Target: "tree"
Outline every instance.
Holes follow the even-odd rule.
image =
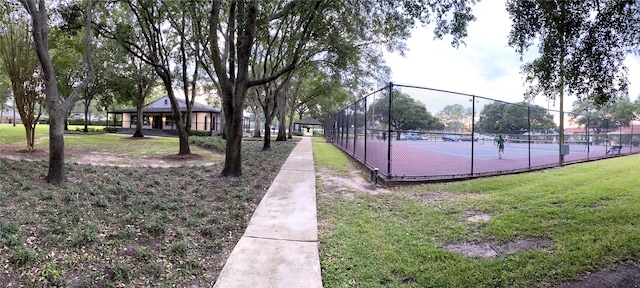
[[[464,128],[464,119],[470,116],[466,109],[462,105],[458,104],[454,104],[452,105],[448,105],[444,107],[441,111],[436,114],[437,118],[444,122],[448,130],[459,132]]]
[[[301,42],[295,43],[299,47],[303,47],[309,39],[326,35],[326,41],[339,41],[337,45],[317,45],[317,47],[333,47],[333,49],[325,51],[324,55],[332,56],[335,50],[353,48],[354,41],[340,41],[352,39],[344,35],[361,35],[361,45],[383,45],[390,49],[402,47],[402,41],[408,37],[410,28],[414,27],[416,18],[426,24],[430,19],[431,11],[435,11],[438,28],[435,35],[454,34],[454,44],[466,35],[466,24],[474,19],[466,2],[474,1],[438,1],[434,3],[415,3],[411,1],[298,1],[285,2],[273,1],[262,5],[256,0],[251,1],[214,1],[209,18],[209,45],[211,57],[220,86],[223,109],[226,123],[227,143],[224,169],[222,175],[241,176],[241,145],[243,110],[245,105],[248,88],[267,83],[276,79],[299,66],[304,57],[292,57],[275,73],[264,78],[250,80],[249,63],[252,56],[252,48],[256,35],[257,28],[284,17],[294,12],[302,14],[309,24],[308,36],[299,38]],[[226,34],[218,33],[218,28],[222,26],[222,19],[226,14],[227,20],[224,26],[229,27]],[[347,28],[358,33],[345,33],[344,26],[335,23],[351,23]],[[454,16],[452,21],[445,20],[450,15]],[[229,51],[229,57],[225,59],[225,51]],[[315,53],[305,53],[305,55],[315,55]],[[220,47],[230,47],[224,50]],[[226,66],[223,59],[227,60]]]
[[[217,79],[221,88],[221,97],[225,120],[225,133],[227,137],[225,164],[221,174],[225,176],[240,176],[242,172],[241,149],[243,112],[249,87],[265,84],[277,78],[281,75],[293,69],[295,64],[289,65],[286,69],[266,78],[249,81],[249,67],[253,43],[255,39],[256,31],[258,24],[258,16],[259,4],[258,1],[237,1],[225,2],[229,5],[226,10],[228,18],[226,24],[229,30],[224,39],[224,44],[229,46],[228,67],[223,64],[224,56],[220,47],[221,40],[216,29],[221,25],[222,3],[214,0],[209,19],[209,47],[211,51],[211,56]],[[288,9],[300,3],[295,1],[285,6],[280,13],[284,14],[288,13]],[[267,15],[265,19],[261,19],[260,22],[267,22],[271,19],[281,17],[280,14]]]
[[[438,119],[430,114],[423,103],[412,98],[408,95],[398,91],[393,90],[391,116],[389,120],[389,98],[388,94],[376,100],[368,109],[368,113],[372,114],[375,120],[379,122],[383,128],[387,124],[391,125],[391,130],[396,130],[398,140],[402,131],[423,130],[439,130],[443,129],[445,125]]]
[[[632,102],[627,98],[618,99],[615,103],[609,103],[606,105],[594,105],[588,98],[575,101],[573,104],[573,112],[570,114],[571,120],[580,125],[586,126],[594,132],[598,134],[607,131],[617,130],[620,127],[629,127],[632,120],[638,119],[638,112],[640,101]]]
[[[57,87],[57,80],[54,67],[49,53],[48,22],[48,15],[45,0],[40,0],[37,5],[35,0],[19,0],[31,18],[32,33],[35,45],[35,49],[42,69],[43,75],[47,107],[49,118],[50,127],[49,138],[49,169],[46,178],[47,182],[60,186],[64,185],[66,181],[66,175],[64,167],[64,125],[66,122],[66,118],[74,103],[81,93],[86,87],[93,77],[93,68],[91,56],[91,30],[92,0],[87,1],[85,28],[85,41],[86,77],[75,88],[63,102],[61,100]]]
[[[481,133],[500,134],[520,134],[528,132],[546,133],[550,131],[557,131],[557,127],[553,120],[553,116],[547,113],[546,109],[540,106],[531,104],[524,102],[515,104],[500,102],[494,102],[484,106],[480,114],[479,119],[475,126],[476,131]]]
[[[179,34],[168,19],[173,16],[171,9],[178,9],[170,5],[181,5],[181,2],[165,2],[126,0],[109,7],[112,11],[110,19],[105,19],[97,24],[99,33],[105,37],[116,40],[132,55],[141,61],[153,67],[156,73],[161,80],[169,97],[173,118],[176,124],[176,129],[179,139],[179,155],[191,154],[188,139],[188,128],[190,123],[185,124],[173,86],[174,78],[172,54],[180,39],[186,36]],[[188,91],[185,91],[187,109],[189,113],[193,102],[189,100]],[[185,64],[180,64],[181,69]]]
[[[640,4],[636,1],[614,0],[590,1],[573,0],[565,1],[530,0],[507,0],[507,9],[513,22],[508,42],[521,56],[533,43],[538,42],[539,58],[522,66],[522,71],[528,84],[526,98],[532,98],[539,94],[551,99],[559,98],[560,108],[560,145],[564,140],[564,93],[574,94],[580,97],[591,97],[595,105],[603,105],[611,99],[618,99],[626,94],[628,85],[626,68],[623,62],[629,47],[636,41],[629,30],[639,27],[637,13]],[[559,152],[559,163],[563,165],[563,155]]]
[[[17,108],[26,132],[26,140],[28,150],[33,150],[35,138],[35,131],[38,121],[44,110],[44,98],[40,93],[43,85],[37,57],[33,50],[33,41],[29,34],[28,22],[23,21],[21,18],[5,14],[0,18],[6,25],[4,29],[0,30],[0,67],[9,77],[14,97],[14,106]],[[5,98],[2,103],[4,104]]]

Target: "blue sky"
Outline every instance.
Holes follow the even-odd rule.
[[[408,84],[453,91],[487,97],[512,102],[522,101],[524,92],[523,79],[520,73],[520,67],[523,63],[513,48],[507,46],[508,34],[511,28],[511,22],[505,9],[504,1],[480,1],[473,9],[477,19],[469,25],[469,37],[465,39],[466,46],[462,45],[457,49],[451,46],[451,37],[440,40],[433,40],[432,26],[418,28],[412,31],[412,37],[407,42],[408,51],[404,57],[386,52],[385,58],[392,71],[392,82],[397,83]],[[631,83],[629,94],[632,100],[636,99],[640,93],[640,60],[631,56],[626,62],[629,69],[629,79]],[[554,104],[539,96],[534,102],[539,105],[554,109]],[[537,47],[533,46],[523,61],[533,60],[537,54]],[[566,98],[565,110],[569,109],[576,96],[570,96]],[[556,102],[555,109],[559,107]]]

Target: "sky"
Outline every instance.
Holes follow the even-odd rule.
[[[524,82],[519,70],[522,64],[534,59],[537,55],[537,46],[532,46],[521,63],[520,57],[515,50],[507,45],[511,22],[505,9],[505,1],[486,0],[478,3],[473,7],[473,12],[477,19],[469,24],[466,46],[462,45],[457,49],[451,46],[451,36],[438,41],[433,38],[433,26],[420,27],[412,31],[412,36],[407,42],[408,50],[403,57],[397,54],[385,53],[385,60],[392,71],[391,82],[445,90],[492,98],[509,102],[519,102],[524,100]],[[632,101],[640,95],[640,59],[629,57],[626,61],[629,72],[630,89],[629,94]],[[534,103],[544,107],[548,106],[552,109],[559,109],[559,103],[548,103],[544,97],[537,97]],[[577,97],[570,96],[565,99],[565,111],[570,109],[572,103]]]

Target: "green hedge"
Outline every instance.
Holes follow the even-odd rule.
[[[85,123],[84,119],[74,118],[69,118],[67,119],[68,125],[84,125]],[[106,120],[101,120],[91,121],[91,120],[87,122],[87,125],[94,126],[104,126],[108,125]],[[42,122],[48,123],[48,119],[41,119],[41,123]]]
[[[220,136],[192,136],[194,137],[189,137],[189,142],[205,148],[215,149],[224,152],[226,149],[226,140],[224,139]]]
[[[208,132],[207,131],[195,130],[190,130],[189,132],[189,136],[208,136]]]

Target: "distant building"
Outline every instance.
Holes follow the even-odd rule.
[[[143,119],[143,129],[155,129],[167,131],[176,130],[176,123],[174,122],[172,110],[169,97],[165,96],[147,105],[142,109]],[[199,103],[195,102],[192,108],[191,121],[191,129],[216,133],[217,134],[222,133],[224,119],[222,119],[221,111],[219,108],[215,108]],[[136,108],[128,108],[126,109],[116,110],[107,112],[107,126],[121,128],[136,128],[137,122],[137,113]],[[178,99],[179,108],[182,113],[183,121],[186,117],[187,107],[184,100]]]
[[[0,124],[5,124],[10,123],[8,124],[14,123],[14,111],[12,106],[7,105],[6,104],[4,109],[0,109]],[[19,113],[17,112],[19,111],[15,111],[15,122],[18,124],[22,124],[21,118]]]

